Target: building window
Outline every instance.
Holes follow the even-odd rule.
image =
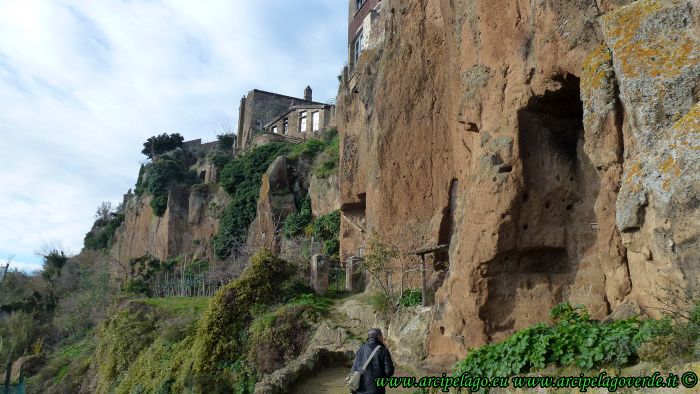
[[[287,135],[288,132],[289,134],[289,119],[285,118],[284,119],[282,122],[282,134]]]
[[[314,111],[312,114],[312,129],[314,132],[319,131],[320,127],[320,115],[319,111]]]
[[[356,65],[363,47],[363,35],[364,35],[362,31],[360,31],[354,43],[353,64],[353,66]]]
[[[307,112],[305,111],[301,111],[299,116],[300,118],[300,123],[299,121],[300,127],[300,132],[305,132],[307,129]]]
[[[272,128],[272,132],[276,134],[278,133],[278,128],[277,126],[273,126]]]
[[[356,12],[359,11],[363,4],[364,4],[365,0],[355,0],[356,6]]]

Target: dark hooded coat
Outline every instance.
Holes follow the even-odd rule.
[[[352,368],[351,373],[355,371],[360,370],[375,348],[380,345],[380,348],[374,356],[367,367],[366,371],[361,376],[359,389],[354,393],[361,394],[383,394],[386,392],[384,387],[376,387],[374,382],[375,378],[382,377],[391,377],[394,373],[394,365],[389,350],[380,342],[375,338],[371,338],[357,350],[354,363]]]

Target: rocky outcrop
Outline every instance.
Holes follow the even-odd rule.
[[[550,308],[560,302],[584,303],[595,318],[603,318],[625,303],[634,303],[650,314],[666,288],[697,288],[700,278],[698,165],[700,53],[696,4],[686,0],[595,1],[591,0],[538,2],[463,0],[423,0],[412,2],[386,0],[382,6],[387,18],[385,46],[363,53],[352,81],[344,80],[338,99],[338,126],[341,136],[339,183],[342,212],[341,251],[344,256],[358,254],[370,229],[397,244],[403,252],[448,243],[450,252],[436,259],[448,261],[445,281],[438,281],[427,347],[430,355],[465,355],[468,348],[505,337],[517,329],[547,319]],[[416,265],[416,258],[405,256],[400,264]],[[365,224],[367,231],[360,231],[348,222]]]
[[[312,213],[314,217],[322,216],[338,209],[340,205],[338,182],[338,177],[335,175],[331,175],[325,178],[320,178],[314,175],[311,178],[308,193],[311,201]]]
[[[154,216],[150,203],[151,196],[134,197],[125,205],[125,221],[115,234],[115,241],[110,254],[120,264],[113,266],[117,272],[119,267],[126,267],[130,259],[148,254],[163,259],[183,254],[187,254],[194,258],[204,258],[214,261],[215,257],[211,248],[211,240],[218,229],[219,217],[229,201],[228,194],[215,183],[194,185],[192,188],[173,188],[169,191],[167,208],[162,217]]]
[[[252,251],[263,247],[279,253],[280,234],[284,220],[288,215],[296,210],[295,199],[291,186],[292,180],[288,171],[287,161],[284,156],[280,156],[272,162],[262,179],[260,194],[258,200],[256,217],[249,228],[247,243]]]

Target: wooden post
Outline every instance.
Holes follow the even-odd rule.
[[[426,267],[425,254],[422,254],[421,257],[422,267],[421,265],[422,293],[422,306],[425,306],[424,307],[428,305],[427,300],[427,288]]]

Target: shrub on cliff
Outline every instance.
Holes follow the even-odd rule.
[[[336,173],[339,163],[339,139],[337,129],[330,129],[324,137],[325,143],[325,147],[318,157],[316,165],[314,169],[314,174],[319,178],[325,178]]]
[[[99,250],[111,248],[114,237],[116,231],[123,222],[125,218],[125,213],[118,213],[104,221],[104,219],[100,220],[103,225],[101,226],[97,226],[85,235],[84,242],[84,248],[91,250]]]
[[[135,194],[139,196],[149,194],[152,198],[150,204],[156,216],[162,216],[167,208],[168,195],[171,188],[176,186],[187,187],[192,185],[198,182],[197,174],[189,169],[194,160],[191,153],[179,150],[163,156],[144,166],[139,176],[135,190]]]
[[[155,155],[159,155],[176,149],[183,145],[184,137],[178,133],[173,133],[169,135],[166,133],[150,137],[143,145],[144,147],[141,153],[145,155],[151,160]]]
[[[235,140],[235,135],[233,134],[223,133],[225,134],[221,134],[217,135],[217,139],[218,143],[217,145],[218,149],[226,151],[230,151],[233,147]]]
[[[228,258],[235,249],[245,243],[248,228],[256,216],[257,201],[259,197],[262,176],[271,164],[278,156],[288,153],[291,148],[288,143],[273,142],[254,149],[246,154],[235,158],[222,169],[219,182],[232,197],[231,201],[224,211],[220,219],[219,229],[213,240],[215,254],[220,259]]]
[[[306,227],[310,225],[313,219],[311,209],[311,203],[309,198],[305,198],[299,210],[288,215],[284,221],[283,226],[283,233],[285,237],[290,238],[302,234],[306,228]]]
[[[292,266],[285,261],[278,258],[268,250],[263,249],[250,258],[249,264],[240,277],[218,291],[211,301],[208,308],[204,313],[199,323],[193,347],[195,359],[194,368],[197,373],[206,373],[219,369],[224,363],[237,361],[241,356],[243,349],[242,335],[252,319],[251,308],[257,305],[272,305],[282,300],[286,295],[279,291],[281,284],[287,280],[292,274]]]

